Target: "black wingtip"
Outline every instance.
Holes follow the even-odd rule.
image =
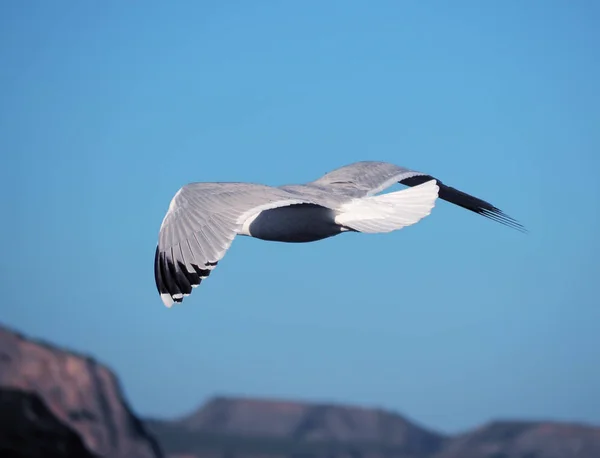
[[[476,212],[485,217],[492,220],[523,233],[530,233],[520,222],[509,216],[496,207],[492,207],[490,210],[483,208]]]
[[[157,245],[154,260],[154,274],[156,287],[159,294],[165,293],[167,292],[162,275],[161,266],[160,251]]]
[[[439,187],[439,196],[441,199],[471,211],[511,228],[523,233],[528,233],[528,230],[519,222],[488,202],[477,198],[454,188],[446,185],[436,178],[428,175],[418,175],[400,181],[399,183],[412,187],[423,183],[430,180],[435,179]]]
[[[157,244],[154,259],[154,274],[156,287],[158,292],[161,297],[167,295],[174,303],[182,303],[185,297],[191,294],[192,288],[200,285],[204,279],[210,275],[212,270],[217,266],[219,261],[208,261],[199,266],[193,262],[189,264],[193,268],[194,272],[190,272],[186,264],[175,256],[176,250],[172,247],[163,251]],[[168,299],[163,298],[163,301],[169,308]],[[183,252],[181,252],[181,258],[183,258]]]

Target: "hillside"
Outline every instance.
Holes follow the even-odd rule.
[[[0,410],[0,423],[9,424],[20,421],[21,416],[29,419],[29,425],[21,430],[21,435],[29,431],[30,439],[38,443],[47,441],[49,447],[56,441],[55,437],[68,437],[77,436],[88,453],[115,458],[160,458],[162,454],[156,441],[147,433],[143,424],[130,410],[121,391],[117,378],[111,370],[92,359],[45,343],[35,341],[0,325],[0,388],[5,394],[3,400],[10,408]],[[42,413],[41,417],[24,415],[29,407]],[[55,431],[54,435],[38,435],[33,433],[39,429]],[[23,437],[22,444],[26,447],[27,437]],[[21,404],[21,414],[15,409]],[[0,443],[1,448],[8,439],[4,437],[4,443]],[[33,395],[27,401],[26,394]]]
[[[289,401],[219,397],[211,400],[195,412],[176,420],[146,420],[147,427],[159,440],[170,458],[425,458],[600,458],[600,428],[583,425],[549,422],[528,422],[516,421],[494,422],[455,437],[447,437],[419,426],[396,413],[348,406],[312,404]]]
[[[67,458],[71,457],[90,458],[98,458],[88,450],[78,434],[56,418],[37,394],[29,393],[19,390],[0,388],[0,457],[9,458]]]
[[[600,428],[583,425],[551,422],[496,421],[454,438],[447,445],[435,458],[591,458],[600,457]]]
[[[247,453],[264,455],[342,456],[348,454],[356,455],[417,457],[428,456],[439,449],[445,439],[442,435],[427,430],[412,423],[399,415],[378,410],[336,405],[324,405],[268,400],[232,398],[214,398],[198,411],[179,420],[171,422],[152,420],[147,422],[148,428],[159,438],[164,448],[174,455],[187,453],[196,456],[207,456],[219,450],[223,453]]]
[[[128,406],[115,375],[110,369],[89,357],[27,338],[12,330],[0,326],[0,457],[5,458],[181,458],[600,458],[600,428],[586,425],[548,422],[496,421],[460,435],[448,437],[420,425],[395,412],[344,405],[320,404],[293,401],[231,397],[215,397],[194,412],[174,420],[150,419],[143,421],[137,418]]]

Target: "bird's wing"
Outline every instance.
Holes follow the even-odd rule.
[[[356,198],[374,195],[397,183],[412,187],[426,182],[435,179],[439,187],[439,198],[518,230],[525,231],[524,227],[518,222],[490,203],[463,192],[455,188],[446,185],[437,178],[428,174],[389,163],[376,161],[364,161],[347,165],[334,170],[307,184],[330,189],[335,193],[341,193]]]
[[[421,175],[420,172],[415,171],[386,162],[368,161],[364,161],[343,166],[332,171],[315,180],[308,184],[331,189],[334,192],[339,192],[357,198],[370,196],[378,193],[398,182],[403,179],[417,175]]]
[[[175,195],[164,218],[160,229],[154,264],[154,272],[157,289],[165,305],[169,307],[175,302],[182,302],[183,298],[191,293],[192,288],[198,286],[223,257],[248,218],[263,210],[296,204],[313,202],[280,189],[256,184],[240,183],[193,183],[184,186]]]

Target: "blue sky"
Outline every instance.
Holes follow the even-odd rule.
[[[280,397],[388,407],[445,432],[458,432],[494,418],[542,418],[600,423],[600,306],[597,293],[600,219],[600,112],[599,7],[596,2],[522,2],[314,2],[40,2],[4,2],[0,7],[0,194],[5,216],[0,232],[5,243],[0,265],[3,293],[0,321],[24,332],[93,355],[116,370],[136,412],[165,417],[185,414],[214,394]],[[165,309],[154,287],[153,259],[158,229],[171,198],[180,186],[192,181],[252,181],[275,185],[312,180],[333,168],[359,160],[383,160],[431,173],[449,184],[492,202],[528,227],[528,236],[442,202],[419,224],[388,235],[347,234],[313,244],[280,244],[237,238],[214,274],[180,307]]]

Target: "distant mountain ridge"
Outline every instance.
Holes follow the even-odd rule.
[[[0,325],[0,458],[86,458],[349,458],[600,458],[600,427],[555,422],[515,421],[493,421],[465,434],[447,436],[428,429],[394,412],[346,405],[237,397],[215,397],[194,412],[174,420],[138,419],[127,405],[114,372],[91,358],[31,339]]]
[[[520,421],[494,421],[467,433],[454,437],[435,458],[600,458],[600,428],[587,425],[552,422]]]
[[[283,400],[235,397],[226,397],[221,396],[212,399],[198,411],[182,418],[180,424],[191,430],[210,432],[216,434],[231,434],[276,437],[292,437],[299,440],[316,441],[320,440],[370,442],[393,444],[404,443],[415,435],[423,438],[427,441],[438,442],[444,438],[441,434],[429,431],[422,427],[416,426],[401,415],[383,410],[336,404],[321,404]]]
[[[237,397],[216,397],[194,412],[175,420],[146,420],[149,429],[159,440],[170,458],[288,458],[574,458],[600,458],[600,428],[586,425],[554,422],[519,421],[493,421],[465,434],[447,436],[424,428],[395,413],[379,409],[371,409],[352,406]]]
[[[175,421],[146,420],[148,427],[159,439],[167,451],[175,455],[192,452],[199,456],[209,452],[215,448],[215,444],[230,443],[224,448],[253,450],[257,453],[266,453],[317,454],[322,453],[338,455],[346,450],[360,450],[374,452],[386,449],[410,457],[428,456],[439,449],[445,438],[441,434],[429,431],[410,422],[401,416],[381,410],[339,405],[305,403],[259,399],[218,397],[213,399],[197,412]]]

